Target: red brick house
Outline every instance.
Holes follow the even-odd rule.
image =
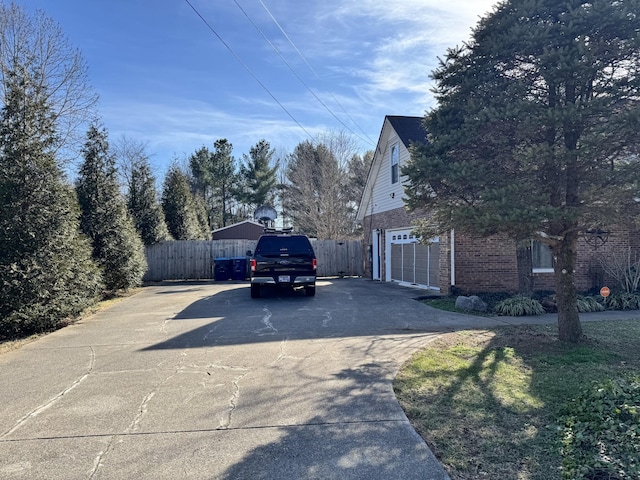
[[[429,245],[421,244],[412,232],[412,222],[420,214],[407,212],[404,205],[404,181],[400,168],[410,160],[409,148],[412,143],[425,141],[426,135],[422,125],[422,117],[386,116],[382,128],[356,218],[363,227],[365,247],[369,252],[365,267],[365,273],[375,280],[395,282],[439,291],[446,294],[453,292],[470,293],[507,291],[514,292],[518,290],[518,280],[515,242],[504,235],[485,238],[461,234],[454,230],[431,240]],[[579,243],[576,277],[578,289],[584,291],[600,287],[605,281],[597,257],[606,253],[631,247],[640,253],[640,233],[624,227],[610,233],[605,244],[596,248],[583,239]],[[550,251],[545,245],[531,241],[533,290],[553,290],[555,282]]]

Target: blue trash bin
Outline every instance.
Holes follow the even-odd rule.
[[[225,281],[231,279],[232,263],[230,258],[214,258],[214,281]]]
[[[234,280],[245,280],[247,277],[247,262],[246,257],[233,257],[232,260],[232,271],[231,278]]]

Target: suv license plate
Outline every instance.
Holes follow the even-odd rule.
[[[282,275],[278,277],[278,281],[281,283],[289,283],[290,281],[290,276],[286,275]]]

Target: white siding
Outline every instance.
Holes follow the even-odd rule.
[[[377,173],[377,177],[373,186],[372,197],[374,206],[373,213],[378,213],[396,209],[404,206],[403,200],[404,196],[403,184],[406,177],[400,176],[399,183],[391,184],[391,174],[390,151],[392,145],[398,144],[399,148],[399,167],[400,169],[407,164],[410,158],[409,152],[388,122],[385,122],[385,126],[382,139],[380,143],[384,150],[381,155],[380,167]],[[368,212],[372,212],[370,204]]]
[[[390,154],[391,146],[397,143],[399,148],[399,169],[410,161],[410,154],[407,148],[396,133],[389,121],[385,118],[379,141],[375,150],[373,162],[365,187],[362,202],[359,207],[357,218],[361,223],[366,216],[400,208],[404,206],[403,198],[405,197],[403,186],[407,178],[400,175],[399,182],[391,184],[391,169]]]

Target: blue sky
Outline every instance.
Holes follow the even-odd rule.
[[[233,154],[238,159],[263,137],[280,153],[291,152],[298,143],[324,133],[342,130],[354,136],[362,152],[374,148],[385,115],[421,115],[434,106],[429,75],[448,48],[467,40],[479,18],[492,9],[494,0],[186,0],[17,0],[30,11],[42,9],[59,24],[72,44],[80,49],[88,65],[90,81],[100,97],[99,112],[112,142],[124,135],[129,139],[146,143],[156,174],[162,176],[173,159],[185,158],[203,145],[211,147],[216,139],[227,138],[234,146]],[[200,14],[220,38],[202,21]]]

